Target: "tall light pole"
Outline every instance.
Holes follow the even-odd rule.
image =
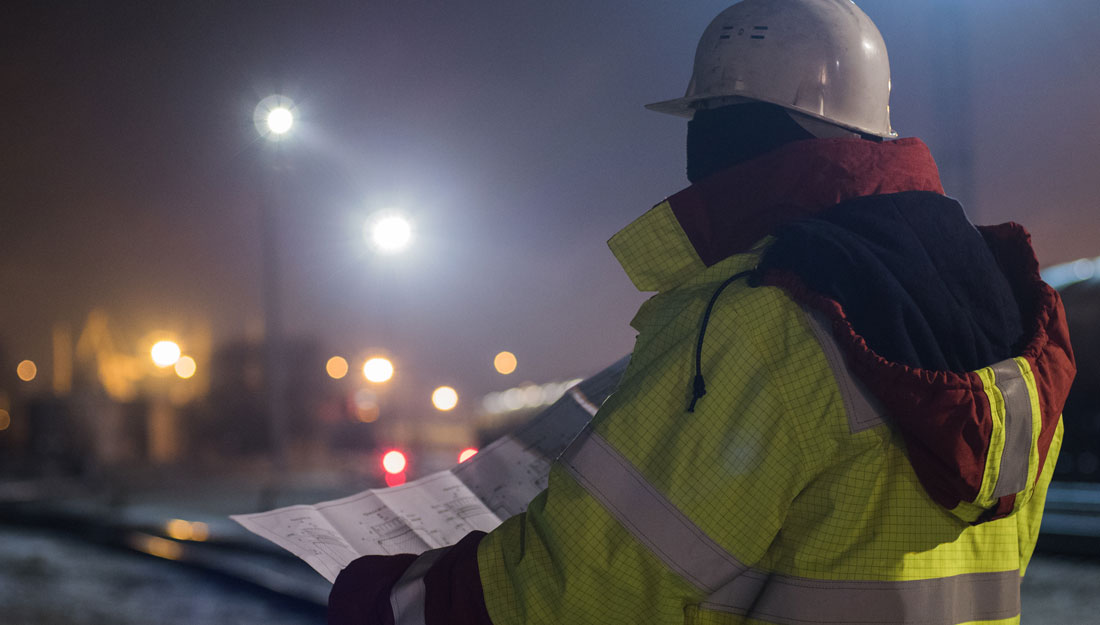
[[[282,195],[280,186],[285,177],[286,164],[282,150],[282,142],[289,138],[295,119],[295,108],[293,102],[284,96],[275,95],[262,100],[255,109],[254,121],[261,136],[270,141],[271,161],[263,173],[263,187],[260,210],[262,304],[264,321],[263,370],[264,403],[267,411],[272,463],[275,475],[283,475],[288,467],[288,413],[285,401],[285,360],[282,321],[280,266],[278,254],[278,216]]]

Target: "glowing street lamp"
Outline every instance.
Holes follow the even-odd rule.
[[[326,373],[333,379],[341,379],[347,374],[349,367],[346,359],[340,356],[332,356],[326,363]]]
[[[289,131],[293,125],[294,117],[290,109],[280,106],[268,112],[266,123],[269,130],[276,135],[282,135]]]
[[[189,356],[183,356],[178,359],[174,365],[174,369],[178,377],[182,379],[189,379],[193,377],[197,370],[197,365],[195,360]]]
[[[517,367],[517,360],[514,354],[508,351],[502,351],[495,356],[494,361],[494,367],[499,374],[508,375],[514,372]]]
[[[434,390],[431,399],[435,408],[441,411],[449,411],[456,407],[458,400],[458,394],[454,388],[447,386],[442,386]]]
[[[34,380],[37,375],[37,366],[32,360],[22,360],[17,366],[17,375],[21,381],[28,382]]]
[[[362,371],[365,378],[369,381],[375,383],[383,383],[389,381],[392,377],[394,373],[394,367],[391,361],[382,357],[374,357],[369,359],[364,363]]]
[[[180,360],[182,353],[179,345],[173,341],[163,340],[154,344],[150,351],[151,358],[157,367],[164,368],[175,365]]]
[[[254,110],[254,123],[259,134],[267,139],[279,141],[287,137],[294,124],[297,109],[291,99],[281,95],[273,95],[261,100]]]
[[[283,360],[284,352],[278,245],[278,217],[282,186],[287,169],[284,150],[274,149],[267,154],[271,164],[270,180],[265,184],[260,207],[260,240],[262,299],[264,322],[264,397],[267,410],[272,462],[276,474],[280,474],[287,468],[289,417],[283,398],[286,376]],[[291,136],[297,111],[292,99],[281,95],[271,95],[260,101],[253,111],[254,125],[260,136],[275,143],[274,147]]]
[[[369,219],[364,230],[364,234],[372,244],[380,253],[391,254],[402,251],[408,247],[412,238],[412,224],[406,217],[395,211],[388,211],[378,214]]]

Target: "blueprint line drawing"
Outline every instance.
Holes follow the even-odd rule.
[[[294,506],[277,510],[235,518],[240,523],[253,532],[290,551],[307,562],[327,579],[334,580],[337,573],[352,560],[358,557],[356,550],[348,542],[320,513],[308,506]]]
[[[230,517],[248,530],[280,546],[307,562],[330,582],[354,559],[366,555],[418,554],[431,549],[452,545],[473,530],[490,532],[504,520],[525,511],[530,501],[546,488],[551,465],[590,420],[617,385],[628,363],[629,355],[576,386],[522,427],[494,441],[464,463],[396,487],[365,490],[344,498],[307,505],[296,505],[254,514],[234,515]]]

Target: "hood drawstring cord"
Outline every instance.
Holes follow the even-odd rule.
[[[712,310],[719,296],[725,288],[740,278],[750,276],[749,285],[755,286],[754,273],[756,269],[739,272],[725,280],[714,292],[708,304],[703,317],[696,348],[695,369],[692,392],[692,398],[686,411],[693,413],[697,402],[706,394],[706,388],[701,369],[701,354],[706,330]]]

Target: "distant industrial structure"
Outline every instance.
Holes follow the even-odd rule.
[[[206,328],[184,328],[177,336],[167,332],[130,337],[113,325],[104,312],[92,310],[78,332],[59,324],[54,328],[52,358],[42,362],[13,362],[0,350],[0,475],[121,475],[150,468],[206,468],[214,471],[251,470],[330,470],[381,475],[381,458],[387,451],[400,450],[408,460],[408,479],[445,468],[511,429],[558,398],[579,379],[541,384],[529,382],[460,403],[456,389],[440,385],[432,394],[432,402],[409,402],[400,383],[391,382],[393,363],[381,356],[360,354],[359,364],[326,353],[316,340],[284,338],[281,347],[286,384],[276,398],[287,415],[285,448],[277,453],[264,379],[267,362],[262,337],[213,346]],[[501,351],[492,365],[505,376],[516,370],[515,355]]]

